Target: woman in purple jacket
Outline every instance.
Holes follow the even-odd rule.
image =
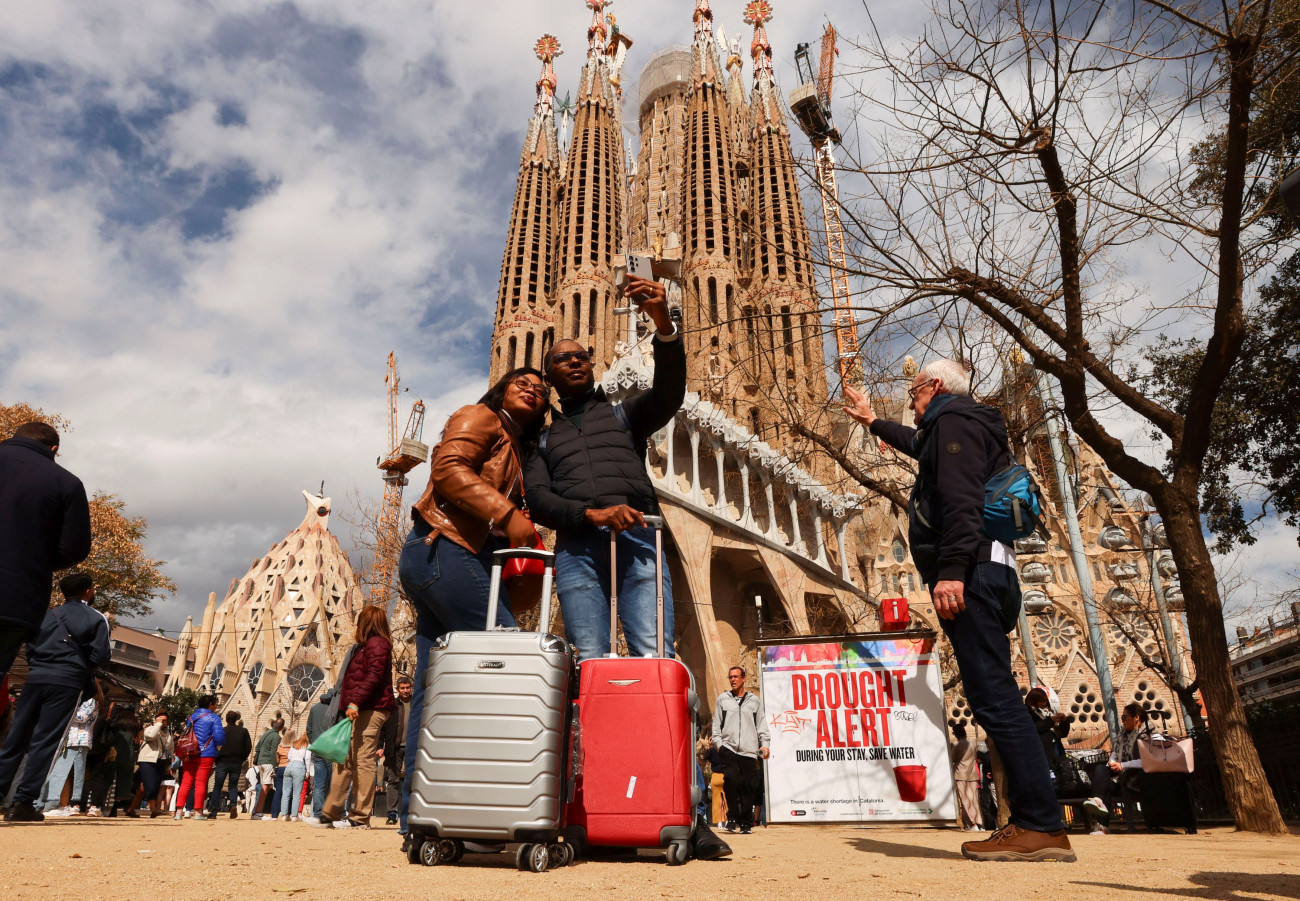
[[[206,694],[200,697],[197,710],[187,719],[198,743],[199,755],[184,760],[175,819],[180,820],[183,816],[182,808],[199,811],[193,818],[197,820],[211,819],[204,812],[208,783],[220,746],[226,741],[221,717],[213,711],[219,701],[215,694]],[[193,804],[185,804],[193,788]]]
[[[343,765],[335,764],[328,796],[316,825],[327,828],[368,828],[373,806],[377,768],[376,760],[383,726],[395,707],[392,682],[392,646],[386,614],[381,606],[365,606],[358,616],[355,637],[356,647],[344,673],[339,702],[354,726],[348,757]],[[350,819],[343,819],[344,804],[354,781],[356,785],[355,802]]]

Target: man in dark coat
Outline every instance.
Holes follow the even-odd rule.
[[[82,482],[55,462],[60,441],[57,431],[46,423],[32,422],[19,426],[12,438],[0,444],[0,678],[7,674],[23,643],[37,637],[49,607],[53,572],[76,565],[88,556],[92,542],[88,502]]]
[[[967,858],[978,860],[1076,860],[1063,827],[1046,755],[1012,672],[1007,634],[1017,623],[1021,598],[1013,549],[987,537],[982,529],[986,481],[1013,461],[1001,412],[970,399],[970,375],[956,361],[937,359],[918,372],[908,393],[917,429],[876,417],[866,396],[845,386],[846,412],[877,437],[917,461],[917,476],[909,506],[909,541],[914,562],[932,596],[936,613],[952,644],[973,713],[997,749],[1006,772],[1010,823],[985,841],[967,842],[961,848]]]
[[[414,686],[412,678],[403,674],[395,680],[397,703],[393,714],[385,723],[382,735],[384,774],[384,784],[387,806],[387,825],[397,825],[401,803],[401,789],[404,779],[407,729]]]
[[[619,616],[632,657],[657,654],[656,538],[643,515],[660,513],[655,490],[645,469],[646,440],[673,419],[686,394],[686,358],[679,331],[670,314],[662,283],[629,275],[622,294],[650,318],[657,329],[652,344],[656,365],[650,390],[616,406],[595,385],[590,352],[574,340],[556,343],[544,359],[545,376],[560,397],[560,407],[525,462],[524,473],[527,501],[535,522],[556,530],[556,587],[563,613],[566,633],[582,661],[607,655],[611,649],[611,587],[610,533],[617,533]],[[699,815],[692,839],[692,854],[699,859],[717,859],[731,854],[731,848],[711,831],[704,816]],[[662,569],[664,656],[673,657],[673,600],[667,566]]]
[[[223,785],[228,800],[229,818],[234,819],[238,818],[239,796],[239,778],[243,775],[253,747],[250,734],[242,724],[240,713],[232,710],[226,713],[225,740],[220,746],[214,767],[215,779],[212,791],[209,795],[209,816],[214,817],[221,812],[223,800]]]
[[[14,721],[0,753],[0,797],[6,797],[24,753],[28,761],[6,820],[23,822],[42,822],[45,815],[35,810],[34,802],[38,799],[72,717],[82,698],[94,694],[92,673],[111,658],[110,628],[106,617],[88,604],[96,597],[91,578],[81,573],[62,578],[59,586],[67,601],[47,612],[37,635],[27,646],[28,676],[15,710]]]

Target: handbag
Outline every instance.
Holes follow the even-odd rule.
[[[353,721],[345,717],[323,733],[313,742],[309,745],[308,750],[317,756],[340,765],[344,764],[349,753],[353,729]]]
[[[199,756],[200,748],[193,726],[193,715],[186,719],[185,728],[181,736],[176,740],[174,750],[176,756],[180,758],[183,762]]]
[[[1143,771],[1147,773],[1175,773],[1190,774],[1194,772],[1194,746],[1192,737],[1185,737],[1176,739],[1158,735],[1147,738],[1140,738],[1137,743]]]

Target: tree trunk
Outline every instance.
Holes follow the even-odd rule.
[[[1213,566],[1202,532],[1197,507],[1171,486],[1154,498],[1163,520],[1185,598],[1191,653],[1207,715],[1210,735],[1221,770],[1226,799],[1239,830],[1272,834],[1286,834],[1287,830],[1260,761],[1232,675],[1222,607]]]

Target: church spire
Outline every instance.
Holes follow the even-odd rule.
[[[557,82],[552,63],[563,51],[557,37],[546,33],[536,43],[533,49],[543,68],[536,84],[536,101],[521,153],[520,169],[500,279],[490,376],[493,381],[504,372],[521,365],[536,365],[554,335],[547,316],[547,293],[556,252],[555,240],[557,232],[555,202],[559,177],[559,144],[554,115]]]
[[[586,4],[593,12],[592,22],[587,33],[589,45],[588,54],[589,58],[602,57],[606,56],[606,44],[609,34],[609,28],[604,11],[608,7],[612,5],[613,0],[586,0]]]

